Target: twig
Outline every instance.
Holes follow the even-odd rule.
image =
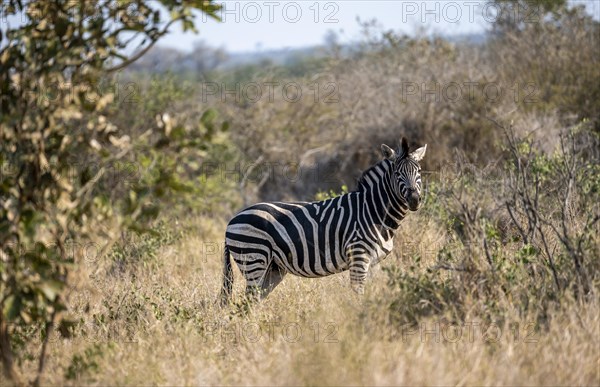
[[[36,387],[40,386],[41,377],[43,373],[46,361],[46,357],[47,345],[49,341],[50,336],[52,333],[55,323],[57,312],[55,308],[51,315],[50,322],[46,325],[46,329],[45,336],[43,341],[38,364],[38,369],[36,377],[32,384]]]
[[[168,29],[173,23],[182,19],[181,15],[180,17],[175,18],[168,22],[165,26],[162,31],[161,31],[155,36],[150,39],[152,39],[149,45],[127,60],[125,60],[119,64],[110,68],[106,69],[106,72],[111,73],[122,69],[128,66],[139,59],[151,49],[156,43],[159,39],[161,37],[168,32]]]
[[[438,264],[430,268],[432,270],[441,270],[439,269],[445,270],[463,272],[470,272],[470,270],[466,268],[462,267],[456,267],[444,264]]]

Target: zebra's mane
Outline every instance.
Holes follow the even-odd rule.
[[[357,182],[356,186],[355,191],[358,191],[362,189],[367,184],[367,176],[372,175],[379,166],[381,166],[388,161],[387,159],[383,159],[371,166],[363,172]]]

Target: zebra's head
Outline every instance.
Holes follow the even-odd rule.
[[[391,175],[392,181],[392,186],[398,196],[408,204],[408,208],[412,211],[416,211],[419,207],[421,202],[421,168],[419,163],[425,155],[427,145],[410,152],[406,139],[402,137],[401,146],[398,152],[383,143],[381,147],[384,157],[393,162],[393,170]]]

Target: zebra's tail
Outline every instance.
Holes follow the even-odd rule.
[[[226,305],[229,301],[232,292],[233,278],[233,273],[230,259],[230,255],[228,247],[226,243],[224,248],[223,263],[224,263],[223,270],[223,283],[220,298],[220,302],[222,306]]]

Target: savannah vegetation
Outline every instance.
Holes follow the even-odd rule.
[[[503,384],[600,385],[600,207],[600,25],[581,8],[563,1],[497,2],[503,6],[539,6],[543,17],[529,24],[502,18],[490,28],[484,43],[451,42],[441,37],[407,36],[378,28],[375,21],[363,21],[363,40],[348,48],[331,39],[323,54],[282,64],[242,65],[226,69],[217,66],[223,53],[205,44],[195,48],[201,60],[195,70],[181,73],[149,71],[142,54],[152,55],[154,45],[173,25],[192,30],[199,12],[218,19],[218,4],[205,1],[110,1],[101,9],[88,2],[7,0],[0,7],[2,16],[17,16],[23,22],[3,25],[0,50],[0,327],[1,385],[210,384],[429,384]],[[242,207],[260,200],[320,200],[352,190],[361,171],[379,159],[379,144],[395,145],[402,135],[414,146],[429,144],[423,164],[425,194],[422,208],[405,219],[398,232],[394,252],[373,271],[361,298],[351,292],[347,273],[320,279],[287,278],[263,303],[249,304],[243,297],[243,280],[236,270],[233,305],[218,307],[225,224]],[[221,95],[222,89],[234,90],[238,84],[240,93]]]

